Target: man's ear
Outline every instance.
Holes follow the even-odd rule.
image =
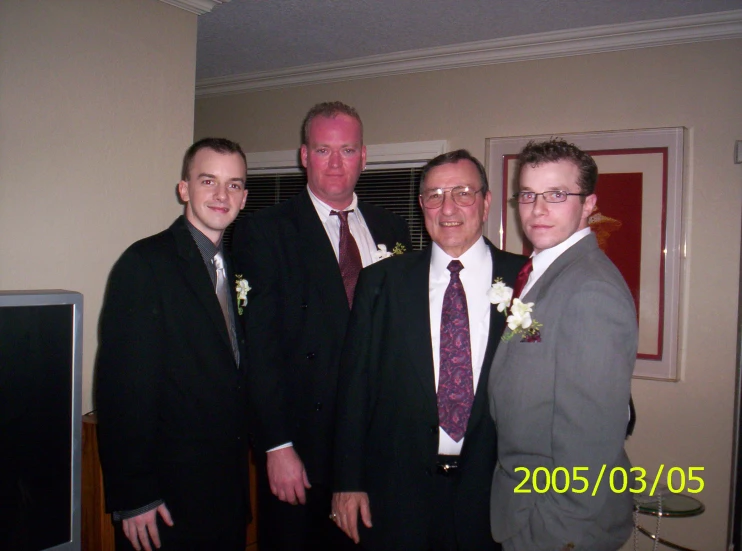
[[[189,200],[189,194],[188,183],[182,179],[178,184],[178,193],[182,202],[186,204]]]

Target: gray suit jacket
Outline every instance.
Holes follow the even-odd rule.
[[[568,249],[550,266],[522,300],[534,303],[532,318],[541,323],[540,342],[524,342],[519,335],[499,346],[490,372],[489,385],[490,410],[497,426],[499,459],[492,485],[491,524],[494,539],[502,543],[505,551],[553,551],[572,544],[574,550],[615,551],[626,541],[632,530],[632,498],[628,490],[618,494],[610,488],[611,470],[616,490],[623,486],[623,468],[628,473],[631,465],[624,449],[631,381],[637,349],[638,332],[634,301],[619,271],[598,247],[595,236],[590,234]],[[533,472],[540,467],[535,487],[542,491],[547,487],[546,473],[562,467],[570,474],[567,481],[561,468],[546,493],[534,490]],[[601,482],[596,483],[605,464]]]

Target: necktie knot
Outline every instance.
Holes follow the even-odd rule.
[[[457,276],[459,273],[464,267],[462,263],[458,260],[453,260],[448,264],[447,269],[451,272],[452,276]]]
[[[333,210],[331,211],[330,215],[335,215],[339,217],[341,221],[341,224],[348,224],[348,217],[349,213],[354,212],[354,208],[349,210],[339,211]]]
[[[221,252],[217,252],[215,256],[213,258],[213,263],[217,271],[219,270],[223,270],[224,268],[224,261],[223,256]]]

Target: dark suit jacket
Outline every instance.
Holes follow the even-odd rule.
[[[237,271],[247,279],[251,287],[248,297],[249,305],[244,319],[247,338],[249,363],[248,386],[253,413],[251,425],[254,430],[259,462],[266,459],[259,454],[278,445],[291,441],[304,464],[311,483],[330,483],[331,453],[334,424],[334,409],[339,357],[349,315],[349,308],[337,260],[325,230],[306,190],[276,206],[254,213],[238,223],[233,238],[233,254]],[[358,206],[377,245],[384,243],[390,251],[398,242],[411,249],[409,233],[406,223],[399,217],[381,208],[359,201]]]
[[[97,372],[97,402],[99,421],[99,443],[108,512],[134,510],[163,498],[172,515],[177,530],[195,534],[208,533],[245,520],[248,513],[244,369],[235,365],[226,324],[209,273],[182,216],[168,230],[133,244],[113,267],[101,316]],[[244,339],[238,327],[242,360],[245,356]],[[227,265],[228,276],[232,281],[233,271]]]
[[[431,341],[428,286],[431,252],[430,247],[424,251],[411,253],[384,260],[362,271],[343,353],[338,396],[334,491],[367,491],[370,500],[373,528],[361,527],[361,543],[367,549],[411,551],[427,549],[438,442],[439,427]],[[489,529],[489,503],[490,485],[497,455],[495,426],[488,414],[486,384],[489,368],[505,324],[505,317],[492,306],[489,339],[459,462],[458,485],[454,507],[460,551],[496,549]],[[488,242],[493,260],[493,278],[500,277],[511,287],[526,258],[498,250]]]
[[[490,408],[498,427],[499,464],[494,476],[492,492],[492,532],[506,551],[549,551],[567,546],[576,551],[616,551],[631,535],[633,502],[630,492],[617,493],[611,490],[609,475],[614,468],[627,472],[632,468],[624,449],[624,440],[629,413],[630,385],[637,352],[637,324],[633,298],[619,271],[599,248],[594,235],[588,235],[576,243],[556,259],[522,299],[534,303],[532,317],[541,324],[541,342],[524,342],[517,336],[500,345],[495,356],[489,379]],[[542,467],[552,474],[556,468],[565,468],[571,478],[571,492],[534,492],[531,478],[521,486],[526,477],[520,466],[531,471]],[[565,487],[564,477],[552,479],[553,487]],[[594,493],[602,468],[605,472],[602,482]],[[539,478],[538,487],[546,487],[545,479]],[[584,485],[589,489],[583,493],[574,492]],[[529,492],[514,492],[518,485]]]

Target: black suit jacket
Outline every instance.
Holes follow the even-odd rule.
[[[248,386],[253,413],[252,421],[259,461],[265,459],[264,451],[290,441],[303,461],[311,483],[330,483],[331,453],[334,424],[334,408],[339,358],[349,315],[349,308],[337,260],[325,230],[306,190],[279,205],[252,214],[238,223],[233,238],[233,255],[237,271],[247,279],[251,287],[248,297],[249,306],[244,317],[249,363]],[[399,242],[412,249],[407,224],[399,217],[381,208],[359,201],[358,206],[377,245],[383,242],[390,250]]]
[[[374,528],[361,527],[361,543],[367,549],[411,551],[427,549],[435,480],[439,427],[431,340],[428,285],[431,253],[430,249],[384,260],[361,273],[342,357],[338,395],[334,490],[368,492]],[[489,529],[490,486],[497,456],[495,426],[487,410],[487,380],[491,363],[505,325],[505,316],[492,306],[489,339],[459,462],[458,479],[454,506],[459,549],[477,551],[496,548]],[[501,277],[511,287],[524,261],[523,257],[500,251],[488,242],[493,262],[493,278]]]
[[[248,512],[244,368],[235,364],[225,321],[209,273],[182,216],[168,230],[133,244],[112,268],[100,321],[99,349],[96,368],[99,445],[108,511],[130,511],[164,498],[178,530],[201,534],[224,528],[232,522],[243,522]],[[245,356],[244,337],[237,327],[242,360]],[[231,282],[234,274],[228,264],[228,277]]]

